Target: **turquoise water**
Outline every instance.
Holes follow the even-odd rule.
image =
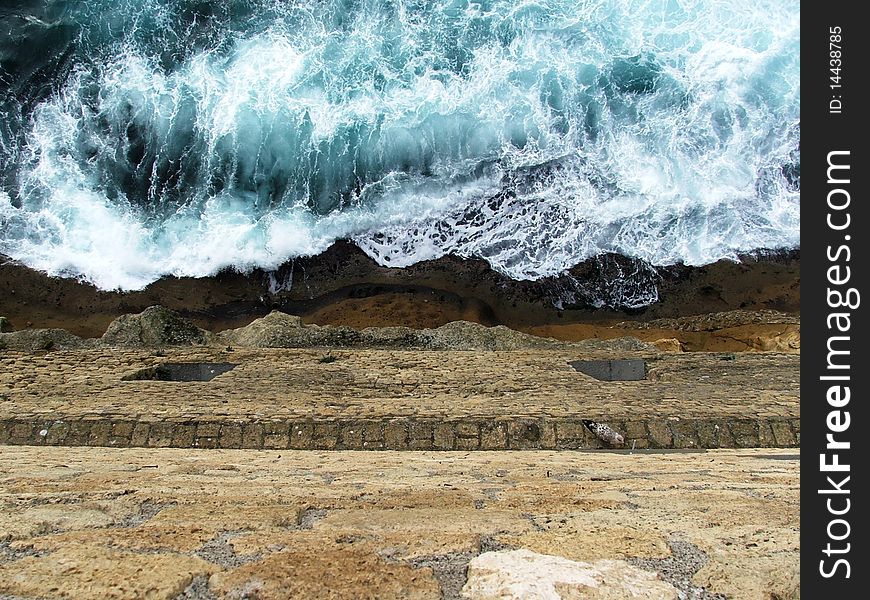
[[[581,260],[611,251],[654,264],[704,264],[760,248],[793,248],[799,246],[799,4],[791,1],[564,1],[420,2],[236,0],[216,3],[160,0],[83,2],[26,2],[0,11],[0,111],[0,252],[51,274],[78,277],[106,289],[138,289],[165,275],[206,276],[226,267],[272,269],[294,257],[320,253],[337,239],[351,239],[382,265],[403,266],[449,253],[482,258],[510,278],[535,279],[560,273]]]

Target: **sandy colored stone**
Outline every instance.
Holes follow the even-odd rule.
[[[661,338],[652,342],[652,345],[663,352],[682,352],[683,350],[680,341],[676,338]]]
[[[496,500],[498,506],[504,508],[508,507],[518,509],[525,512],[544,513],[557,506],[570,507],[573,512],[578,512],[616,508],[625,501],[610,494],[600,494],[600,486],[587,484],[583,485],[572,482],[562,482],[553,480],[538,483],[531,485],[525,482],[518,482],[499,491]]]
[[[403,486],[397,486],[397,489],[381,489],[351,501],[339,500],[333,504],[336,508],[365,506],[380,510],[399,509],[441,509],[447,507],[459,509],[471,509],[479,495],[473,491],[462,489],[452,486],[438,489]],[[436,463],[439,467],[452,461],[453,456],[447,454],[443,460]]]
[[[165,527],[146,524],[142,526],[129,528],[85,529],[50,535],[44,535],[10,543],[12,549],[21,550],[31,549],[54,551],[65,547],[83,544],[93,546],[100,545],[108,547],[147,551],[156,550],[169,550],[186,553],[193,552],[215,536],[215,530],[194,525],[183,527]]]
[[[227,573],[217,573],[210,578],[210,587],[227,600],[238,600],[255,597],[260,600],[319,599],[349,599],[357,600],[390,598],[401,599],[431,599],[440,597],[439,588],[430,569],[415,569],[407,565],[389,563],[368,552],[353,549],[335,548],[323,549],[312,547],[306,552],[279,552],[259,561],[238,568]]]
[[[328,561],[334,552],[343,566],[347,553],[364,557],[360,565],[382,574],[385,565],[397,565],[426,580],[425,566],[451,560],[460,575],[467,559],[500,543],[583,561],[617,558],[668,559],[671,539],[682,539],[707,555],[693,581],[736,598],[764,589],[788,591],[789,579],[797,576],[800,541],[799,463],[797,451],[770,449],[669,453],[638,451],[631,455],[606,452],[355,452],[75,448],[1,446],[0,451],[0,519],[24,524],[9,541],[10,565],[40,559],[43,571],[59,552],[100,547],[122,572],[129,557],[166,558],[147,567],[175,578],[172,564],[193,557],[209,557],[228,573],[285,552],[304,557],[319,551],[317,560]],[[272,567],[257,571],[269,591],[279,589],[288,573]],[[347,586],[369,585],[349,570]]]
[[[84,508],[74,505],[60,505],[58,506],[37,506],[26,509],[16,514],[11,512],[0,515],[0,540],[7,539],[18,539],[35,535],[73,529],[103,527],[113,524],[114,519],[104,511],[92,508]]]
[[[324,547],[336,545],[344,545],[376,554],[389,557],[393,560],[408,560],[418,558],[462,553],[470,554],[479,552],[481,536],[470,532],[464,533],[455,533],[439,531],[437,535],[426,536],[402,530],[375,533],[355,530],[338,531],[328,530],[296,531],[273,530],[242,533],[228,542],[238,555],[268,554],[283,551],[303,552],[313,547]]]
[[[333,351],[334,363],[320,363],[323,351],[307,349],[237,349],[230,353],[219,347],[168,347],[159,353],[150,350],[116,349],[57,351],[42,355],[7,351],[0,354],[0,386],[10,401],[0,403],[0,419],[29,419],[75,423],[95,417],[113,422],[131,420],[150,423],[148,445],[161,446],[172,443],[171,423],[193,422],[219,424],[245,422],[240,445],[263,441],[263,424],[341,420],[346,424],[372,420],[431,419],[436,446],[453,448],[453,432],[447,423],[468,420],[493,422],[511,416],[511,422],[537,423],[539,419],[577,418],[606,421],[679,418],[683,419],[792,418],[799,417],[799,355],[748,353],[732,355],[686,353],[658,354],[608,350],[460,351],[362,350]],[[167,362],[229,362],[238,366],[208,382],[121,381],[126,375]],[[573,370],[567,362],[583,358],[625,358],[646,356],[649,380],[625,382],[600,382]],[[410,441],[431,435],[414,426],[408,430]],[[289,426],[280,434],[282,442],[289,442]],[[359,427],[345,428],[360,436]]]
[[[115,600],[171,600],[182,592],[195,576],[211,574],[217,568],[201,559],[180,555],[138,554],[85,545],[71,545],[42,556],[31,556],[0,565],[0,593],[29,597],[46,597],[76,600],[110,599]]]
[[[557,556],[541,554],[525,550],[483,553],[470,561],[467,580],[461,595],[469,600],[508,600],[512,599],[557,600],[624,600],[637,599],[660,600],[677,600],[677,590],[670,584],[660,580],[656,574],[634,567],[623,561],[601,560],[590,563],[573,561]]]
[[[194,524],[202,528],[215,530],[219,529],[234,530],[249,528],[264,528],[296,525],[302,506],[297,504],[257,506],[242,499],[230,499],[223,501],[205,501],[201,503],[178,505],[162,511],[148,522],[153,526],[190,526]],[[244,511],[233,510],[233,504],[245,507]]]
[[[602,558],[659,557],[667,556],[669,552],[665,537],[658,533],[630,527],[614,525],[596,525],[594,519],[590,519],[589,527],[578,531],[576,527],[550,528],[546,531],[534,531],[515,536],[498,536],[498,541],[509,546],[521,547],[543,554],[556,554],[574,560],[588,560]]]
[[[325,518],[316,526],[321,530],[344,531],[355,531],[379,534],[402,531],[412,535],[421,535],[427,531],[436,531],[448,534],[473,533],[495,533],[499,531],[522,531],[530,527],[528,521],[514,511],[462,509],[452,508],[448,510],[435,508],[415,509],[381,510],[373,508],[367,508],[362,510],[348,510],[336,511]]]
[[[724,594],[730,597],[748,600],[800,600],[800,555],[799,551],[773,555],[766,561],[748,560],[732,556],[725,560],[713,559],[696,574],[693,580],[696,584],[706,587],[712,592]]]

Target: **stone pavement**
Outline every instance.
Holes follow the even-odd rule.
[[[568,349],[504,351],[339,350],[198,347],[157,350],[99,348],[32,353],[0,352],[0,444],[141,447],[301,449],[486,450],[597,448],[608,445],[590,431],[589,422],[604,423],[623,436],[625,448],[795,447],[800,445],[799,394],[799,356],[773,353],[609,354]],[[164,363],[229,362],[238,366],[208,382],[132,381],[123,379]],[[568,362],[584,358],[639,358],[647,359],[647,378],[640,381],[598,381],[571,368]]]
[[[480,599],[479,569],[466,569],[475,556],[497,564],[502,550],[517,549],[577,561],[622,560],[676,587],[685,599],[799,599],[799,457],[795,450],[759,449],[699,451],[583,452],[352,452],[74,448],[1,446],[0,457],[0,598],[100,600],[328,599],[460,598],[463,588],[471,600]]]

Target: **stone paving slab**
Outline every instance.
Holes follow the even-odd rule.
[[[369,350],[225,349],[208,347],[157,351],[112,349],[0,354],[0,444],[142,447],[423,450],[556,449],[598,448],[605,444],[586,427],[588,421],[605,423],[624,436],[626,447],[646,448],[791,447],[800,445],[799,356],[763,353],[646,355],[646,379],[639,381],[599,381],[571,368],[569,361],[592,358],[639,358],[635,356],[583,356],[564,350],[489,352]],[[123,380],[164,363],[229,362],[238,366],[208,382]]]
[[[800,545],[799,454],[793,450],[770,449],[660,452],[354,452],[0,447],[0,597],[83,600],[110,598],[168,600],[258,598],[262,600],[395,598],[458,599],[466,583],[468,562],[483,552],[516,548],[577,561],[624,560],[670,580],[686,598],[799,599]]]

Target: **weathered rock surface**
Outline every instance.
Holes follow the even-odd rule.
[[[469,563],[468,580],[462,591],[463,597],[472,600],[629,600],[634,599],[657,600],[677,600],[677,590],[668,583],[661,581],[656,574],[640,569],[620,560],[601,560],[590,563],[573,561],[557,556],[540,554],[526,550],[481,553]]]
[[[799,457],[795,451],[771,449],[677,453],[478,452],[353,452],[1,447],[0,468],[0,594],[27,599],[172,598],[192,582],[184,600],[253,597],[266,598],[458,598],[468,581],[465,568],[475,556],[494,550],[522,549],[548,555],[556,567],[614,559],[637,565],[650,579],[656,571],[689,599],[798,600],[800,536]],[[684,561],[672,539],[685,540],[680,547],[696,548],[695,560]],[[553,585],[564,598],[573,598],[570,585]],[[540,577],[543,569],[529,570],[528,582]]]
[[[656,353],[657,349],[652,345],[632,336],[625,336],[611,339],[590,339],[577,342],[570,344],[571,347],[587,351],[616,352],[621,352],[632,353],[636,352],[651,353]]]
[[[311,336],[303,325],[300,317],[273,310],[267,315],[254,321],[245,327],[226,331],[219,333],[217,337],[223,343],[252,347],[268,348],[273,347],[298,347],[308,345],[307,341]]]
[[[653,319],[648,321],[627,321],[619,323],[618,327],[642,329],[666,329],[684,331],[712,331],[748,325],[761,324],[800,324],[800,315],[771,310],[733,310],[730,311],[711,313],[682,317]]]
[[[211,334],[197,327],[176,312],[160,306],[152,306],[137,314],[123,315],[112,322],[100,340],[105,344],[113,346],[136,347],[154,347],[174,345],[201,345],[209,342]]]
[[[262,600],[320,599],[331,600],[431,599],[439,596],[438,584],[429,569],[416,569],[406,564],[388,563],[369,550],[354,548],[352,543],[345,548],[339,547],[324,548],[322,552],[301,551],[277,552],[260,561],[254,562],[231,571],[212,575],[209,586],[222,598],[229,600],[241,600],[251,598]]]
[[[182,593],[195,576],[208,574],[216,570],[216,566],[198,558],[174,554],[142,554],[89,545],[73,544],[59,548],[46,556],[29,556],[0,565],[0,592],[26,598],[62,598],[72,600],[92,600],[97,598],[109,600],[172,600]]]
[[[112,322],[100,340],[82,339],[61,330],[27,330],[0,335],[0,343],[11,349],[36,350],[90,347],[102,344],[114,347],[151,347],[218,344],[254,348],[379,348],[439,350],[500,351],[528,349],[575,349],[583,351],[660,353],[698,350],[696,336],[709,336],[734,349],[796,353],[800,352],[800,332],[799,317],[768,311],[736,311],[676,319],[663,319],[647,322],[622,322],[615,329],[642,331],[647,330],[692,338],[685,340],[667,336],[647,343],[631,335],[607,339],[590,338],[577,342],[564,341],[517,331],[500,325],[491,327],[468,321],[454,321],[433,329],[414,329],[406,327],[372,327],[361,329],[343,326],[303,324],[302,318],[276,310],[244,327],[213,334],[198,327],[175,312],[160,306],[153,306],[138,314],[122,316]]]
[[[800,325],[790,325],[777,335],[769,336],[748,336],[748,343],[754,350],[778,352],[799,352],[801,346]]]
[[[682,345],[678,339],[674,338],[662,338],[652,342],[652,345],[662,352],[682,352],[683,350]]]
[[[581,419],[605,423],[624,437],[627,446],[648,447],[794,446],[799,444],[799,356],[768,353],[712,354],[700,353],[662,354],[646,358],[647,380],[602,382],[576,371],[568,364],[577,359],[613,357],[574,349],[497,352],[465,351],[266,349],[197,346],[164,348],[158,352],[146,349],[110,348],[31,354],[9,351],[0,352],[0,389],[6,401],[0,402],[0,443],[184,446],[221,443],[222,447],[322,447],[327,441],[344,448],[472,449],[590,447]],[[232,363],[236,367],[207,382],[125,381],[130,375],[166,363]],[[781,421],[782,429],[771,430],[769,420]]]
[[[460,350],[508,350],[555,347],[564,346],[561,342],[547,338],[542,338],[515,331],[503,326],[487,327],[479,324],[466,321],[456,321],[434,329],[422,330],[420,336],[423,346],[430,349],[445,350],[449,349]]]
[[[405,327],[368,328],[361,330],[340,326],[303,325],[299,317],[275,311],[243,328],[222,332],[218,337],[223,343],[240,346],[272,348],[337,347],[400,348],[442,350],[511,350],[518,349],[564,347],[564,343],[515,331],[503,326],[489,327],[465,321],[452,322],[437,328],[418,330]]]
[[[80,338],[62,329],[25,329],[8,333],[0,333],[0,348],[29,352],[39,352],[57,350],[65,350],[87,348],[91,348],[97,345],[94,340]]]

